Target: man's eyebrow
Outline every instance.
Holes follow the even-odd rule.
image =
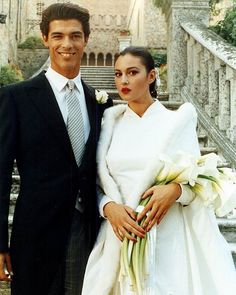
[[[52,32],[51,35],[57,35],[64,34],[62,32]]]
[[[51,35],[63,35],[64,33],[63,32],[55,31],[56,32],[52,32]],[[80,31],[74,31],[69,34],[78,34],[82,35],[83,33]]]

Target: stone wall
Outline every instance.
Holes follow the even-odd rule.
[[[32,76],[36,71],[40,69],[40,68],[48,58],[48,49],[33,49],[35,50],[29,49],[18,49],[18,65],[22,72],[24,78],[26,79]]]
[[[127,19],[127,26],[131,32],[132,38],[132,45],[151,47],[159,49],[166,49],[167,44],[166,39],[167,28],[164,14],[162,13],[161,9],[154,7],[152,0],[131,0],[128,14]]]
[[[0,58],[0,66],[2,66],[8,63],[15,63],[16,61],[17,49],[17,42],[20,36],[19,16],[18,12],[20,4],[16,1],[8,0],[3,0],[5,1],[1,1],[1,7],[0,13],[6,15],[6,18],[5,23],[0,23],[0,53],[1,51]],[[25,0],[22,0],[22,1],[21,5],[24,1]]]
[[[145,19],[144,17],[145,34],[146,38],[148,47],[152,48],[165,49],[166,49],[167,45],[167,26],[165,16],[162,12],[162,10],[155,7],[152,0],[146,0],[145,3]]]

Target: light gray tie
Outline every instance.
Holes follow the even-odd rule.
[[[67,128],[68,134],[70,139],[76,162],[78,166],[80,165],[84,150],[85,146],[85,142],[84,127],[82,114],[79,101],[75,91],[75,83],[71,80],[69,80],[67,84],[66,91],[66,99],[68,111]]]

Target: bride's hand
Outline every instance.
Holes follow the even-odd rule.
[[[148,232],[156,223],[159,224],[167,212],[168,210],[176,200],[180,197],[181,193],[181,188],[179,184],[175,183],[169,183],[171,184],[154,186],[149,189],[143,194],[142,199],[144,199],[148,197],[148,196],[152,196],[150,200],[143,210],[138,216],[137,219],[138,221],[142,220],[144,216],[148,213],[147,217],[144,223],[143,224],[143,228],[147,228],[146,229]]]
[[[131,235],[132,233],[137,236],[144,238],[145,236],[145,230],[136,223],[136,215],[133,209],[125,205],[114,203],[116,202],[110,202],[105,205],[104,210],[104,214],[105,216],[109,221],[113,228],[114,232],[121,242],[122,240],[123,242],[124,237],[126,237],[130,240],[136,242],[136,238]]]

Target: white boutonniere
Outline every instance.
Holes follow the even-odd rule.
[[[106,103],[108,99],[108,95],[107,92],[102,90],[102,91],[95,90],[95,93],[96,99],[99,105],[100,104],[104,104]]]

